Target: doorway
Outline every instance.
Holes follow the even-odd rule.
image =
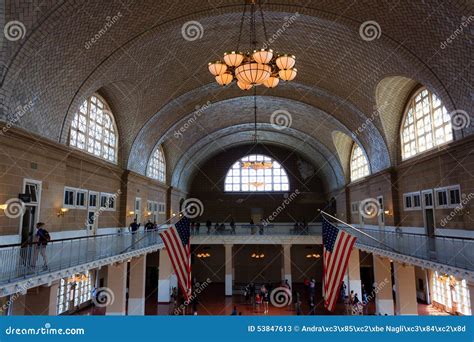
[[[141,198],[137,197],[135,200],[135,217],[137,221],[138,224],[141,224],[142,222],[142,216],[141,218],[142,209],[141,211],[142,206],[142,202]]]
[[[431,257],[435,258],[436,254],[435,233],[435,219],[433,201],[433,190],[424,190],[420,193],[422,194],[423,216],[425,229],[425,233],[428,238],[428,244],[429,253]]]

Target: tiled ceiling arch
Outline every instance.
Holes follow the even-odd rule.
[[[142,172],[153,147],[176,122],[189,115],[196,106],[210,102],[218,106],[225,106],[228,100],[243,94],[234,88],[216,88],[205,64],[235,45],[243,1],[225,0],[217,2],[192,0],[179,2],[172,1],[108,2],[97,0],[80,2],[44,0],[39,6],[8,0],[5,5],[6,21],[22,20],[26,28],[26,37],[17,41],[5,41],[1,51],[0,80],[0,119],[9,120],[18,107],[31,103],[30,110],[17,122],[18,126],[47,138],[66,143],[70,119],[83,99],[98,90],[114,110],[120,136],[120,163],[124,168],[132,165]],[[259,89],[259,95],[268,97],[270,106],[276,98],[295,100],[293,110],[302,104],[326,113],[342,124],[344,133],[352,134],[372,113],[375,105],[377,84],[388,75],[402,75],[416,79],[439,95],[449,110],[473,108],[469,64],[473,53],[466,48],[468,35],[460,36],[447,49],[440,49],[440,44],[458,27],[463,17],[472,14],[472,3],[463,1],[397,2],[345,2],[322,0],[318,2],[275,0],[264,5],[269,33],[278,32],[286,18],[299,12],[298,18],[275,42],[273,47],[277,50],[292,52],[297,55],[299,74],[295,82],[270,91]],[[373,169],[390,166],[389,152],[380,150],[389,145],[385,128],[377,117],[359,138],[367,152]],[[364,41],[359,34],[360,24],[369,20],[378,21],[383,32],[378,40]],[[182,25],[191,20],[197,20],[203,27],[202,39],[190,42],[181,37]],[[320,141],[331,141],[330,131],[326,131]],[[115,22],[103,32],[104,25],[113,18]],[[97,40],[91,44],[91,38],[98,36]],[[148,134],[149,130],[163,134]],[[398,117],[402,113],[389,113]]]

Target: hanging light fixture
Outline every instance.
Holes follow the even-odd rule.
[[[216,82],[220,85],[225,86],[237,79],[237,86],[243,90],[248,90],[255,86],[263,84],[266,88],[274,88],[279,85],[279,80],[291,81],[297,76],[297,71],[294,67],[296,60],[296,56],[289,54],[275,54],[272,49],[266,48],[257,49],[256,28],[256,22],[255,13],[258,7],[261,17],[265,41],[269,42],[267,34],[263,12],[261,5],[259,0],[250,0],[249,31],[250,48],[248,52],[240,52],[240,45],[242,37],[242,31],[247,12],[247,1],[245,2],[240,24],[239,38],[237,44],[237,49],[233,51],[225,52],[223,56],[223,61],[218,61],[209,63],[208,67],[211,74],[215,76]]]

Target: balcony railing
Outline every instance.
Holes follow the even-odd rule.
[[[157,230],[146,232],[141,231],[134,234],[124,233],[67,239],[55,240],[51,241],[45,246],[40,246],[36,244],[22,245],[12,245],[0,247],[0,284],[12,283],[40,275],[63,270],[134,251],[157,245],[162,243]],[[463,269],[474,272],[474,239],[467,239],[448,237],[431,237],[421,234],[402,233],[372,229],[361,229],[380,242],[375,241],[354,230],[338,226],[357,236],[359,245],[372,247],[413,257]],[[238,224],[233,230],[228,224],[224,229],[212,227],[208,232],[207,227],[201,225],[199,232],[195,229],[191,232],[193,236],[220,236],[224,239],[230,236],[249,236],[253,235],[276,236],[321,235],[321,224],[312,224],[306,227],[299,227],[289,224],[262,225]],[[46,264],[43,258],[43,250],[46,257]]]
[[[107,258],[120,255],[134,250],[138,250],[162,243],[157,230],[153,231],[141,231],[134,234],[128,233],[101,235],[68,239],[52,240],[46,245],[40,245],[33,243],[22,245],[17,245],[2,246],[0,249],[0,283],[8,283],[25,279],[40,275],[62,270]]]

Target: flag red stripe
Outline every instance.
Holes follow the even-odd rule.
[[[178,279],[178,282],[182,288],[183,291],[185,288],[186,283],[182,282],[185,278],[183,276],[182,269],[178,266],[178,262],[179,262],[176,258],[176,256],[172,242],[169,240],[168,231],[162,232],[163,236],[162,237],[166,247],[168,251],[169,257],[171,261],[173,268]]]
[[[179,282],[181,288],[186,298],[188,298],[189,288],[190,284],[189,280],[190,264],[190,255],[188,251],[184,251],[184,249],[178,234],[175,227],[172,227],[160,234],[162,238],[169,253],[171,261]],[[188,257],[184,257],[185,254]]]
[[[349,234],[342,234],[340,233],[337,238],[334,247],[335,252],[331,255],[331,259],[332,263],[329,268],[330,272],[328,282],[328,289],[335,290],[337,284],[334,282],[337,280],[338,274],[341,270],[341,265],[346,253],[346,248],[350,238]],[[331,293],[332,295],[332,291],[328,291]]]
[[[333,291],[329,299],[328,305],[328,309],[332,311],[334,309],[338,291],[342,282],[344,275],[346,272],[349,260],[353,245],[355,242],[355,238],[349,236],[345,243],[343,256],[340,261],[339,269],[335,276],[334,281]]]

